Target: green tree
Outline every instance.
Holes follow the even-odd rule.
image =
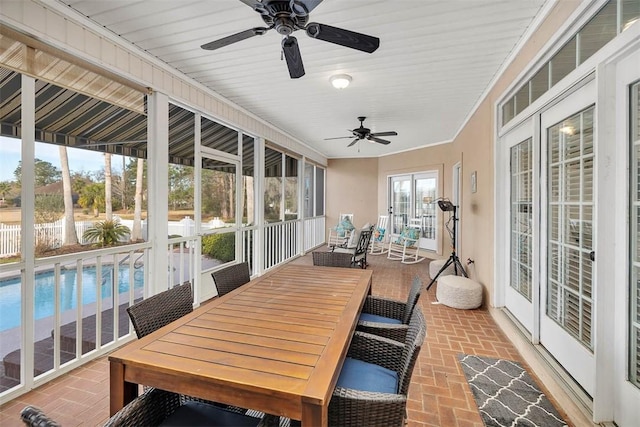
[[[193,201],[194,181],[193,168],[180,165],[175,165],[169,164],[169,203],[173,210],[176,210],[180,208],[193,208]]]
[[[2,200],[3,204],[4,204],[6,196],[8,195],[11,190],[13,186],[12,185],[9,181],[4,181],[0,182],[0,200]]]
[[[95,217],[98,217],[100,210],[104,210],[105,204],[105,187],[104,183],[93,183],[84,187],[77,202],[83,207],[89,209],[89,208],[93,209]]]
[[[81,194],[83,189],[86,185],[91,184],[93,181],[89,172],[73,172],[71,175],[72,185],[72,189],[75,194]]]
[[[35,211],[34,216],[37,223],[48,223],[57,221],[64,213],[64,204],[63,195],[59,194],[37,194],[35,197]]]
[[[36,158],[35,161],[35,185],[39,187],[60,181],[62,177],[62,171],[49,162]],[[21,172],[22,161],[20,160],[17,167],[14,171],[14,175],[18,183],[21,183],[22,170]]]
[[[231,173],[219,170],[211,169],[203,169],[201,178],[202,192],[204,196],[202,202],[202,208],[204,213],[208,216],[221,218],[225,221],[235,221],[235,175]]]

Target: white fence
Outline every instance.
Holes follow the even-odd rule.
[[[44,244],[51,248],[56,248],[62,246],[64,231],[64,217],[54,222],[48,223],[34,224],[34,231],[36,244]],[[0,257],[8,257],[20,254],[21,236],[21,232],[22,228],[20,224],[15,225],[11,225],[0,223]],[[169,221],[167,231],[169,236],[190,236],[195,235],[195,221],[187,217],[179,221]],[[79,243],[83,244],[90,243],[83,239],[83,235],[86,230],[94,225],[94,221],[75,221],[76,232],[78,237]],[[147,241],[147,220],[142,220],[142,231],[143,239]],[[131,230],[133,227],[133,220],[126,220],[120,219],[120,223],[126,226]],[[212,220],[208,225],[214,228],[220,226],[220,220]],[[129,234],[123,238],[123,241],[129,241]]]

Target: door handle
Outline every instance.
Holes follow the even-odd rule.
[[[595,261],[595,251],[591,251],[589,254],[589,257],[591,261]]]

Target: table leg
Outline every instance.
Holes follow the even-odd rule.
[[[328,426],[328,407],[319,405],[307,404],[303,403],[302,410],[302,418],[301,423],[302,427],[324,427]]]
[[[122,363],[111,361],[110,364],[110,416],[114,415],[129,402],[136,398],[138,390],[138,385],[133,383],[126,382],[124,378],[124,366]]]

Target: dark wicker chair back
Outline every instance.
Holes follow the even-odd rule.
[[[249,282],[250,280],[250,274],[249,267],[247,262],[241,262],[211,273],[218,292],[218,296],[222,296]]]
[[[334,252],[327,252],[317,251],[312,253],[313,261],[313,265],[317,266],[338,267],[344,267],[348,268],[351,267],[352,255],[348,253]]]
[[[404,324],[408,324],[418,300],[421,294],[422,288],[422,283],[419,277],[416,275],[413,280],[409,295],[408,296],[405,311],[403,316],[402,323]]]
[[[152,296],[127,308],[127,312],[133,324],[137,337],[141,338],[193,311],[193,299],[190,282],[183,283],[185,284],[175,286],[168,290]]]
[[[405,342],[405,348],[403,351],[403,365],[399,377],[399,393],[407,395],[410,382],[415,364],[422,345],[426,336],[426,321],[420,308],[416,308],[413,312],[409,325]]]
[[[21,418],[24,423],[25,424],[30,427],[60,427],[62,426],[50,418],[40,409],[36,407],[32,406],[26,406],[21,412]]]
[[[188,425],[193,422],[198,425],[225,426],[231,427],[246,426],[262,427],[266,426],[260,418],[252,417],[218,406],[214,406],[200,402],[195,405],[201,405],[197,411],[204,414],[194,419],[193,411],[189,411],[186,405],[193,404],[196,400],[170,392],[158,389],[151,388],[136,398],[120,410],[105,423],[103,427],[134,427],[143,426],[148,427],[159,426],[168,418],[174,416],[169,422],[170,425]],[[21,419],[28,427],[60,427],[60,425],[44,414],[41,409],[31,406],[26,406],[21,413]],[[206,417],[206,425],[205,420],[200,418]]]

